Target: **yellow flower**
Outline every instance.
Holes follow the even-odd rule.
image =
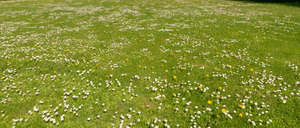
[[[224,107],[221,111],[223,112],[221,113],[227,113],[227,111]]]
[[[140,68],[143,66],[139,65],[137,66]]]
[[[228,71],[231,73],[232,73],[232,70]]]
[[[239,117],[243,117],[243,114],[241,113],[239,113]]]
[[[243,109],[246,107],[243,105],[238,106]]]
[[[178,78],[174,75],[173,78],[174,79]]]
[[[253,72],[255,70],[252,68],[250,68],[250,71]]]
[[[92,69],[92,72],[95,72],[95,69]]]
[[[209,76],[209,74],[207,74],[204,76],[208,78]]]
[[[128,62],[128,58],[126,58],[125,61]]]
[[[199,85],[198,88],[201,89],[204,87],[201,85]]]
[[[208,100],[208,104],[212,104],[212,101],[210,100]]]
[[[56,74],[56,71],[53,71],[54,74]]]
[[[222,88],[220,85],[218,88],[221,92]]]
[[[168,69],[166,69],[165,72],[168,72]]]

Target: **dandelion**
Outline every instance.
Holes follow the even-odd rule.
[[[227,113],[227,111],[224,107],[221,111],[223,112],[221,113]]]
[[[219,85],[218,90],[220,90],[221,92],[222,89],[221,85],[220,87]]]
[[[243,117],[243,114],[241,113],[239,113],[239,117]]]
[[[168,69],[166,69],[165,71],[167,74],[168,70]]]
[[[238,106],[243,109],[246,107],[243,105]]]
[[[252,68],[250,68],[250,71],[253,72],[255,70]]]
[[[142,68],[142,66],[140,65],[137,66],[140,68]]]
[[[212,104],[212,101],[210,100],[209,99],[207,103],[209,104]]]
[[[209,74],[207,74],[204,76],[208,78],[209,76]]]
[[[201,85],[199,85],[198,88],[201,89],[204,87]]]
[[[173,78],[174,79],[178,78],[174,75]]]

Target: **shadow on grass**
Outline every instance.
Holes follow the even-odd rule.
[[[230,0],[233,1],[239,1],[251,3],[270,3],[281,4],[291,6],[300,7],[300,0]]]

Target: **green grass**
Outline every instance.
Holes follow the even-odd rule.
[[[240,1],[220,0],[147,0],[143,1],[133,0],[34,0],[25,0],[19,1],[9,0],[0,2],[0,127],[121,127],[127,126],[136,128],[145,127],[228,127],[273,127],[277,128],[290,127],[299,127],[300,45],[300,8],[289,4],[271,3],[260,3]]]

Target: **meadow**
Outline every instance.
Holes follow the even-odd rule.
[[[282,128],[287,127],[294,128],[299,127],[300,109],[299,103],[300,97],[300,7],[293,4],[267,3],[231,0],[56,0],[1,0],[0,5],[0,128],[19,127],[41,128],[48,127],[74,128],[81,127],[100,127],[139,128],[146,127],[157,128],[162,127],[169,128],[173,127],[186,128],[238,128],[259,127]]]

